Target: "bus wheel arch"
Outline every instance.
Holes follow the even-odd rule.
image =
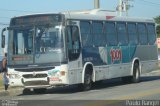
[[[95,73],[93,68],[93,64],[89,62],[85,64],[83,69],[82,76],[82,88],[84,91],[87,90],[91,89],[92,85],[92,84],[95,80]]]

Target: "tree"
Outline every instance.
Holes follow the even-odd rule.
[[[157,36],[160,37],[160,26],[159,24],[156,28],[157,32]]]
[[[160,16],[158,16],[154,18],[155,21],[157,25],[156,29],[157,31],[157,36],[160,37]]]
[[[158,24],[160,24],[160,16],[158,16],[154,18],[155,22]]]

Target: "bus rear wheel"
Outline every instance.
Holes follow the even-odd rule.
[[[138,63],[135,63],[133,69],[133,75],[131,79],[131,80],[133,83],[137,83],[140,82],[140,71]]]
[[[133,69],[133,75],[132,76],[128,76],[124,77],[121,78],[124,83],[138,83],[140,80],[140,73],[139,64],[137,63],[135,63]]]

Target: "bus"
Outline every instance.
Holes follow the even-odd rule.
[[[140,81],[141,74],[150,72],[158,67],[158,60],[156,38],[155,23],[153,19],[145,18],[141,18],[123,17],[117,16],[116,12],[112,11],[103,10],[95,9],[96,10],[80,11],[68,11],[59,13],[37,14],[21,16],[12,18],[10,22],[10,26],[2,30],[2,47],[6,46],[5,45],[5,37],[4,33],[7,29],[8,33],[8,66],[7,64],[10,81],[10,86],[22,86],[25,88],[32,89],[36,92],[45,90],[49,87],[66,86],[76,84],[83,90],[90,90],[94,82],[115,78],[122,78],[122,81],[127,82],[131,82],[136,83]]]

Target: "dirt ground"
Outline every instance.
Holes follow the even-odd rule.
[[[2,75],[0,72],[0,88],[4,87],[3,86]]]

